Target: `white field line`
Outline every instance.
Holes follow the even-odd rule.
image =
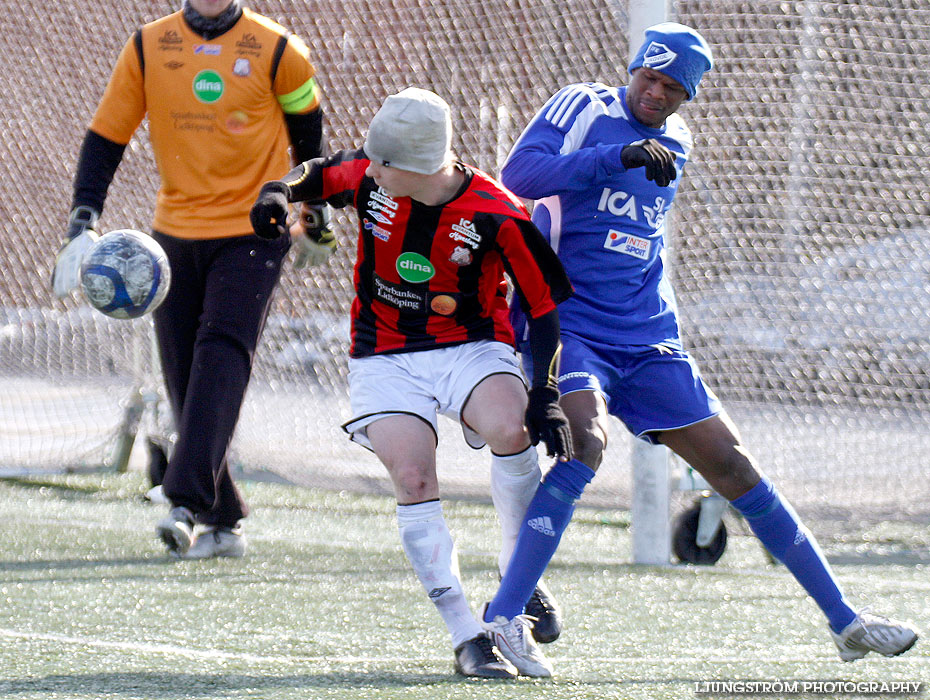
[[[409,656],[289,656],[263,655],[214,649],[194,649],[174,645],[108,641],[94,638],[44,633],[35,633],[0,628],[0,637],[22,641],[40,641],[129,652],[138,652],[214,660],[242,661],[260,664],[306,664],[310,662],[326,664],[381,663],[388,664],[409,664],[413,659]],[[747,655],[729,656],[716,656],[702,653],[695,656],[676,655],[673,659],[663,656],[585,657],[585,663],[618,664],[633,666],[648,664],[663,665],[672,661],[677,664],[686,663],[742,664],[748,661]],[[791,657],[784,654],[773,656],[752,656],[751,662],[779,664],[795,662],[808,662],[818,657],[807,654]],[[441,663],[449,661],[450,654],[416,657],[416,661]],[[559,656],[549,657],[556,662],[560,661]],[[823,658],[833,658],[825,653]],[[563,658],[562,663],[571,663]]]

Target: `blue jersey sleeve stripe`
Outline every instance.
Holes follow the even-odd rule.
[[[564,128],[570,118],[579,108],[582,103],[591,99],[591,94],[580,85],[576,86],[571,86],[557,95],[551,107],[546,113],[545,117],[547,121],[559,128]]]
[[[567,124],[573,119],[573,115],[594,106],[599,113],[626,118],[625,112],[619,106],[619,96],[616,89],[600,83],[584,83],[570,86],[561,91],[551,100],[549,108],[545,110],[544,118],[558,128],[565,129]]]
[[[564,112],[566,102],[575,98],[575,92],[572,88],[567,88],[554,96],[550,102],[549,107],[544,113],[544,119],[554,124]]]

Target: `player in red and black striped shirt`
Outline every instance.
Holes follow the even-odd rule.
[[[572,292],[557,257],[539,233],[521,202],[487,174],[458,162],[450,164],[453,187],[434,204],[422,202],[408,196],[391,197],[379,181],[403,171],[370,162],[363,149],[338,152],[329,158],[306,161],[285,177],[288,201],[325,200],[335,207],[353,206],[359,214],[358,254],[354,277],[356,298],[352,306],[352,357],[422,350],[486,339],[514,344],[513,330],[509,321],[504,272],[508,274],[531,317],[537,318],[551,311]]]
[[[260,237],[276,237],[285,233],[288,202],[324,201],[336,207],[354,206],[359,220],[349,384],[353,417],[344,427],[356,441],[372,449],[389,471],[396,491],[399,529],[406,554],[452,635],[457,671],[466,675],[510,677],[518,671],[501,656],[470,611],[462,590],[452,538],[442,516],[436,472],[437,412],[460,420],[467,442],[476,449],[487,443],[492,451],[492,494],[504,535],[498,568],[506,569],[525,509],[540,480],[536,443],[544,441],[549,454],[569,458],[570,438],[555,388],[559,344],[557,304],[570,296],[571,288],[563,268],[517,198],[489,176],[456,160],[451,153],[451,122],[448,105],[432,92],[410,88],[388,98],[372,121],[364,148],[304,162],[279,181],[266,183],[252,211],[253,226]],[[528,396],[516,357],[508,311],[506,272],[526,313],[534,371]],[[513,643],[534,648],[529,621]],[[527,675],[549,675],[545,665],[519,671]]]

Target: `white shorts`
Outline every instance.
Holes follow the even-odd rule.
[[[467,445],[480,450],[485,444],[484,440],[461,420],[461,412],[475,387],[487,377],[497,374],[513,374],[526,384],[514,349],[505,343],[487,340],[480,340],[459,345],[436,349],[349,359],[349,390],[353,418],[342,426],[354,441],[372,450],[366,429],[371,423],[392,414],[405,414],[419,417],[430,425],[438,441],[437,415],[442,414],[460,422]]]

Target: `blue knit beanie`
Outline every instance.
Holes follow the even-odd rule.
[[[698,85],[704,73],[714,66],[710,47],[701,35],[693,29],[681,24],[670,22],[664,22],[645,29],[645,40],[628,68],[630,74],[636,68],[647,67],[657,71],[679,82],[687,92],[689,101],[697,94]]]

